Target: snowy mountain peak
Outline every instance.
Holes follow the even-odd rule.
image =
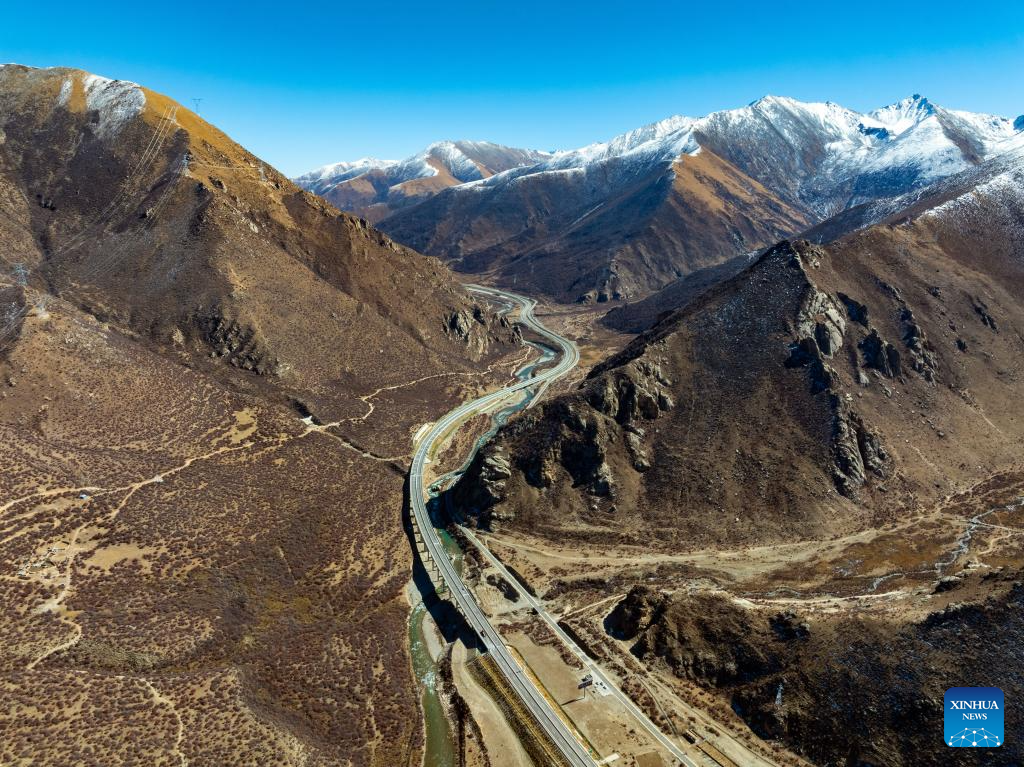
[[[897,136],[936,114],[936,107],[926,98],[917,93],[900,101],[869,113],[868,117],[877,122],[879,127],[885,128],[890,135]]]
[[[767,94],[749,103],[748,106],[753,107],[762,107],[767,108],[779,106],[787,107],[792,105],[802,103],[788,97],[776,96],[771,94]]]
[[[22,75],[31,78],[51,77],[52,72],[63,78],[56,98],[56,106],[63,108],[71,108],[73,92],[79,87],[84,94],[84,109],[95,114],[92,130],[96,136],[108,140],[116,138],[126,125],[143,113],[146,106],[146,95],[141,86],[133,82],[108,78],[75,69],[61,67],[41,68],[12,63],[0,64],[0,77],[17,78]]]
[[[509,147],[494,143],[463,140],[442,140],[431,144],[423,151],[399,163],[399,175],[402,180],[431,177],[445,172],[457,181],[463,183],[480,180],[498,172],[535,163],[549,157],[548,153]]]
[[[375,221],[387,215],[397,206],[404,206],[453,186],[479,181],[512,168],[534,165],[551,157],[549,153],[526,149],[513,148],[490,142],[441,140],[432,143],[421,151],[400,161],[365,158],[352,162],[338,162],[313,170],[294,179],[301,187],[324,197],[342,209],[360,213]]]

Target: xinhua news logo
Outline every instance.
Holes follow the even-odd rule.
[[[953,747],[1000,747],[1004,741],[1004,695],[1001,689],[994,687],[953,687],[945,692],[944,738],[947,745]]]

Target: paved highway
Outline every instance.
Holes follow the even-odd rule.
[[[423,468],[433,445],[455,425],[509,397],[514,392],[539,385],[534,401],[538,401],[541,393],[548,384],[567,373],[579,363],[579,352],[574,343],[550,331],[536,320],[533,314],[536,303],[533,299],[487,287],[466,285],[469,290],[497,301],[509,302],[520,307],[519,322],[528,326],[561,352],[561,359],[555,367],[544,370],[532,378],[460,406],[436,423],[417,449],[412,465],[410,493],[417,522],[430,556],[437,564],[454,600],[494,657],[503,673],[571,765],[595,765],[592,758],[569,731],[557,714],[515,661],[466,586],[462,582],[435,532],[425,505]],[[551,629],[584,666],[681,765],[698,767],[609,677],[576,643],[561,627],[540,601],[528,593],[470,528],[460,527],[468,539],[517,591],[521,597]]]
[[[514,587],[521,597],[548,625],[551,629],[592,675],[597,680],[603,682],[609,691],[667,751],[687,767],[698,767],[695,763],[659,729],[655,723],[624,693],[613,682],[558,624],[557,620],[549,613],[541,602],[526,591],[505,567],[476,536],[469,528],[459,526],[462,531],[484,556],[501,574],[506,581]]]
[[[587,748],[580,743],[513,657],[468,588],[462,581],[433,527],[426,505],[424,469],[433,447],[455,426],[518,391],[539,385],[543,386],[570,371],[579,362],[579,352],[573,342],[549,331],[534,318],[533,313],[536,302],[529,298],[490,288],[467,286],[471,291],[500,300],[512,302],[520,307],[520,320],[563,352],[556,366],[541,371],[531,379],[518,383],[459,406],[437,421],[420,443],[414,455],[410,472],[410,495],[413,515],[428,556],[433,560],[453,600],[468,623],[478,635],[507,681],[535,718],[543,731],[572,767],[594,767],[595,763]]]

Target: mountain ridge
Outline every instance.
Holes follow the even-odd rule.
[[[635,299],[653,292],[697,269],[707,268],[797,234],[848,208],[904,194],[979,164],[1019,137],[1018,120],[946,109],[918,95],[863,114],[831,102],[807,103],[784,97],[765,96],[745,106],[697,118],[674,116],[578,149],[555,152],[543,160],[444,188],[388,214],[378,224],[397,240],[450,262],[459,271],[485,275],[502,284],[525,286],[563,302]],[[697,195],[674,187],[679,170],[693,167],[702,180]],[[701,240],[699,258],[687,251],[686,243]],[[703,162],[717,166],[715,173],[698,167]],[[737,183],[752,194],[735,195]],[[712,226],[694,225],[696,217]]]
[[[381,160],[366,157],[353,162],[341,162],[325,165],[293,179],[298,185],[327,199],[340,208],[361,215],[372,221],[382,220],[399,208],[414,204],[449,187],[485,178],[513,167],[538,161],[548,154],[535,150],[521,149],[488,142],[442,140],[432,143],[420,152],[402,160]]]
[[[306,192],[195,114],[153,90],[71,68],[0,67],[0,492],[7,532],[0,551],[8,576],[0,580],[0,625],[6,639],[0,652],[0,762],[139,764],[406,764],[424,748],[417,693],[410,669],[407,586],[414,559],[402,525],[404,467],[416,429],[471,394],[502,381],[519,349],[519,333],[471,299],[441,263],[398,244],[361,220]]]
[[[816,764],[967,765],[977,760],[937,740],[948,679],[982,672],[963,642],[990,655],[1020,633],[1020,519],[1024,509],[1020,402],[1024,319],[1024,152],[1002,155],[908,196],[906,206],[826,244],[787,239],[703,287],[592,369],[575,389],[553,396],[499,430],[449,492],[454,508],[500,552],[592,647],[605,647],[609,658],[639,659],[657,679],[695,682],[760,736],[783,744]],[[1010,689],[1021,689],[1019,659],[1006,654],[999,671]],[[564,567],[570,555],[578,556],[579,569]],[[1019,747],[998,763],[1019,761]]]

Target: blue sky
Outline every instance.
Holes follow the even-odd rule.
[[[832,100],[856,109],[870,109],[918,92],[945,106],[1015,116],[1024,112],[1024,1],[790,2],[571,2],[523,0],[462,2],[264,3],[67,3],[57,0],[44,3],[6,3],[0,27],[0,60],[40,66],[68,65],[144,84],[191,106],[191,98],[202,97],[201,113],[251,150],[291,175],[328,162],[367,156],[402,158],[441,138],[469,138],[544,149],[576,147],[676,113],[695,115],[745,104],[767,93],[809,100]]]

